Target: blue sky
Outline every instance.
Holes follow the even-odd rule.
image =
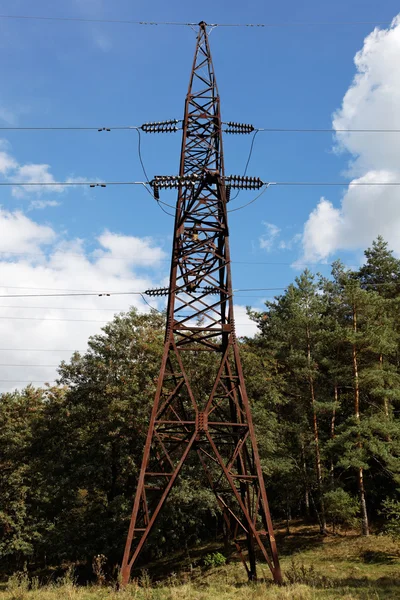
[[[139,125],[147,121],[181,118],[195,44],[195,34],[190,28],[0,19],[1,61],[0,117],[2,126],[94,126]],[[17,233],[7,237],[0,266],[5,293],[22,286],[74,289],[97,289],[112,285],[120,289],[163,282],[167,274],[173,220],[161,211],[144,189],[137,187],[105,188],[25,191],[0,188],[4,232],[10,223]],[[368,25],[347,25],[253,28],[218,27],[209,35],[222,104],[222,119],[253,123],[257,127],[330,128],[357,71],[353,59],[375,27]],[[331,261],[341,256],[347,264],[359,264],[363,250],[379,232],[387,236],[398,252],[399,213],[385,215],[385,197],[368,196],[369,190],[347,193],[346,188],[270,188],[256,203],[230,216],[234,288],[285,287],[306,263],[320,262],[309,267],[328,275]],[[398,3],[390,0],[379,4],[370,0],[328,3],[315,2],[203,1],[201,11],[197,3],[180,1],[74,0],[62,2],[16,0],[1,2],[1,14],[169,21],[260,23],[336,22],[361,21],[390,23],[398,12]],[[136,131],[88,132],[17,132],[2,132],[3,179],[45,177],[55,181],[78,178],[112,180],[144,180],[137,154]],[[339,181],[363,176],[375,181],[396,177],[395,158],[398,154],[394,137],[373,138],[371,133],[340,138],[342,152],[330,133],[258,133],[248,173],[269,181]],[[358,68],[362,79],[336,119],[336,127],[392,127],[398,111],[387,109],[400,100],[397,95],[376,96],[376,90],[386,90],[399,68],[392,56],[400,43],[399,26],[393,25],[391,33],[371,40]],[[143,136],[143,158],[149,175],[178,173],[180,134]],[[225,136],[226,174],[241,174],[247,159],[250,136]],[[114,272],[90,270],[91,252],[98,250],[114,254]],[[237,294],[241,322],[245,323],[244,304],[260,305],[261,298]],[[23,341],[23,329],[3,331],[12,346]],[[139,248],[140,258],[119,264],[118,257]],[[251,200],[252,192],[243,192],[231,208]],[[366,220],[356,228],[353,214],[359,207]],[[56,251],[65,253],[65,262],[49,263]],[[54,331],[54,345],[72,330]],[[73,254],[84,256],[85,265],[73,265]],[[383,218],[375,219],[376,206],[383,208]],[[122,301],[113,300],[113,307],[126,308]],[[163,200],[174,203],[174,195],[164,194]],[[106,246],[98,238],[109,234]],[[396,199],[389,197],[387,202],[393,208]],[[93,332],[94,324],[81,335]],[[33,344],[37,331],[29,334]]]

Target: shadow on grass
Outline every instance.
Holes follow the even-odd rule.
[[[400,579],[394,576],[392,577],[385,576],[374,580],[369,579],[366,577],[353,577],[349,576],[341,579],[334,579],[331,586],[324,588],[327,589],[339,589],[344,588],[350,590],[352,594],[356,597],[360,594],[359,598],[375,598],[392,600],[400,598]],[[366,592],[368,595],[364,596]],[[376,594],[372,596],[371,593]]]
[[[326,536],[322,535],[316,528],[315,526],[311,526],[307,527],[303,527],[298,531],[293,531],[289,534],[277,531],[276,536],[278,551],[281,556],[288,556],[316,548],[322,545]]]
[[[393,564],[397,560],[397,556],[391,552],[383,551],[377,551],[367,550],[362,553],[361,556],[362,561],[367,564]]]

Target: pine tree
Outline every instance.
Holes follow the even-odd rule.
[[[278,297],[274,303],[266,303],[267,313],[255,315],[264,335],[271,340],[271,346],[279,363],[286,372],[286,395],[293,398],[293,413],[291,417],[296,424],[303,423],[304,432],[301,427],[297,427],[298,440],[303,457],[301,462],[305,467],[303,474],[305,485],[306,501],[308,504],[310,491],[307,471],[306,448],[310,448],[308,438],[312,434],[316,483],[319,508],[318,514],[321,532],[326,532],[326,522],[323,497],[324,489],[324,469],[322,458],[319,418],[319,401],[317,397],[317,386],[319,375],[319,369],[317,351],[321,327],[321,319],[323,312],[323,298],[313,275],[307,270],[296,279],[296,285],[290,285],[286,293]]]

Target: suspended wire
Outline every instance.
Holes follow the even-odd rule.
[[[109,293],[120,293],[118,292],[112,292],[100,290],[75,289],[65,288],[38,287],[26,286],[18,286],[4,285],[0,285],[0,288],[15,289],[38,290],[52,291],[71,292],[88,292],[98,294],[106,295]],[[134,291],[130,293],[137,294],[143,293],[139,291]]]
[[[56,248],[53,255],[48,255],[39,252],[35,253],[22,251],[16,251],[0,250],[0,254],[23,256],[37,256],[43,258],[51,258],[52,261],[56,258],[62,258],[57,256],[59,254],[63,256],[74,256],[86,259],[95,259],[99,261],[102,260],[126,260],[124,259],[132,260],[132,255],[109,256],[105,255],[91,256],[76,252],[77,253],[63,251],[57,248]],[[170,262],[170,259],[165,259],[150,257],[144,257],[140,256],[140,261],[163,262]],[[140,265],[134,265],[139,267]]]
[[[124,292],[104,292],[100,293],[96,292],[76,293],[63,293],[47,294],[43,293],[35,294],[4,294],[0,295],[0,298],[12,298],[19,297],[17,298],[40,297],[70,297],[93,296],[103,296],[126,295],[138,295],[142,296],[147,292],[143,291],[141,292],[135,291],[128,291]],[[283,287],[257,288],[235,288],[232,292],[263,291],[282,290],[286,290],[288,286]],[[400,282],[393,281],[388,283],[377,283],[363,284],[362,287],[369,286],[374,287],[379,286],[400,285]],[[57,309],[57,306],[52,308]],[[7,287],[6,285],[1,287]]]
[[[138,148],[137,148],[139,160],[141,165],[144,176],[146,181],[149,181],[150,179],[145,168],[142,157],[141,150],[141,133],[139,128],[135,128],[138,135]]]
[[[0,182],[0,186],[82,186],[101,187],[105,187],[108,185],[140,185],[145,186],[149,182],[133,181],[90,181],[85,182],[79,181],[70,181],[66,182]]]
[[[259,128],[256,130],[260,132],[281,133],[330,133],[332,134],[341,133],[400,133],[400,129],[352,129],[314,128]]]
[[[24,380],[4,379],[0,379],[0,382],[3,383],[26,383],[30,384],[37,383],[45,383],[52,384],[56,383],[56,381],[42,380]]]
[[[50,349],[32,348],[34,349],[28,348],[0,348],[0,352],[4,351],[11,352],[69,352],[75,352],[78,350],[74,349]]]
[[[224,23],[212,24],[213,27],[244,27],[255,28],[294,27],[317,26],[337,26],[360,25],[372,25],[376,26],[381,25],[390,25],[392,21],[350,21],[338,22],[340,21],[332,22],[294,22],[256,23]]]
[[[79,181],[77,182],[0,182],[0,186],[80,186],[105,187],[109,185],[141,185],[145,187],[151,182],[129,181],[113,181],[91,182],[83,182]],[[340,182],[326,182],[296,181],[273,181],[264,183],[269,186],[340,186],[344,187],[349,186],[400,186],[400,182],[362,182],[358,181]],[[175,207],[167,203],[157,200],[160,203],[175,209]]]
[[[244,178],[247,174],[247,170],[252,156],[255,139],[259,131],[260,130],[255,130],[255,132],[253,133],[249,152],[245,167],[243,174]],[[239,189],[234,197],[230,199],[232,201],[236,199],[239,195],[241,190]]]
[[[141,295],[145,292],[108,292],[106,293],[65,293],[45,294],[41,293],[37,294],[1,294],[0,298],[20,298],[43,297],[71,297],[94,296],[103,296],[126,295]],[[287,288],[266,288],[269,289],[276,289],[278,290]],[[237,291],[249,291],[239,289]]]
[[[0,130],[19,131],[94,131],[101,132],[105,131],[109,132],[113,130],[127,130],[138,129],[138,126],[114,126],[110,127],[108,126],[104,127],[86,126],[0,126]]]
[[[127,295],[141,295],[141,292],[110,292],[98,293],[95,292],[91,293],[65,293],[45,294],[41,293],[37,294],[1,294],[0,298],[15,298],[38,297],[72,297],[95,296],[100,297],[104,296]]]
[[[148,302],[144,296],[144,294],[141,294],[142,300],[153,310],[154,310],[163,315],[166,313],[162,311],[161,311],[153,306]]]
[[[80,17],[52,17],[28,15],[0,15],[0,19],[34,20],[69,22],[82,22],[103,23],[122,24],[145,25],[155,26],[160,25],[193,26],[198,25],[198,23],[162,21],[141,21],[133,20],[111,19],[88,18]]]
[[[6,364],[0,363],[0,367],[25,367],[34,368],[38,367],[49,368],[56,368],[60,366],[59,364],[55,365],[35,364]]]
[[[146,21],[119,19],[106,19],[78,17],[55,17],[28,15],[9,15],[1,14],[0,19],[30,20],[49,21],[72,22],[81,22],[102,23],[121,24],[140,25],[155,26],[159,25],[178,26],[196,27],[200,23],[190,22],[158,21]],[[270,28],[279,27],[333,26],[380,25],[390,25],[392,20],[384,21],[337,21],[329,22],[325,21],[319,22],[282,22],[260,23],[209,23],[206,25],[213,28],[218,27]]]
[[[254,198],[250,201],[243,205],[232,209],[229,209],[227,212],[229,213],[241,210],[256,202],[261,196],[265,193],[269,186],[269,184],[266,184],[260,193]]]
[[[138,148],[137,148],[139,160],[141,165],[144,176],[145,176],[146,182],[150,181],[142,158],[141,149],[141,133],[139,128],[135,128],[138,134]],[[158,205],[164,213],[174,218],[174,215],[165,210],[161,204],[165,204],[156,198],[151,190],[146,184],[144,186],[146,190],[157,203]]]
[[[400,186],[400,182],[362,182],[358,181],[342,182],[321,182],[299,181],[281,181],[277,182],[269,182],[268,186],[276,185],[274,186],[343,186],[383,186]]]
[[[111,320],[103,320],[81,319],[74,319],[58,318],[36,317],[13,317],[9,316],[5,317],[0,315],[0,319],[15,320],[22,320],[39,321],[43,322],[47,321],[64,322],[79,322],[102,323],[109,323]],[[152,309],[163,315],[166,313],[161,311],[156,308],[152,306],[143,298],[144,302]],[[251,325],[245,323],[236,323],[236,325],[244,326]]]
[[[0,130],[9,131],[92,131],[101,132],[105,131],[109,132],[115,130],[140,130],[140,126],[129,126],[108,126],[104,127],[86,126],[0,126]],[[320,128],[257,128],[254,133],[260,132],[275,133],[329,133],[333,134],[340,133],[400,133],[400,129],[385,129],[381,128],[377,129],[354,129],[350,128],[346,129]],[[226,125],[228,123],[222,122]]]
[[[105,320],[101,320],[81,319],[67,319],[63,318],[31,317],[20,317],[4,316],[0,316],[0,319],[9,320],[24,320],[47,321],[55,321],[60,322],[58,321],[73,322],[86,322],[101,323],[105,323],[109,321]]]
[[[97,308],[91,307],[87,308],[79,307],[69,307],[47,306],[35,306],[13,305],[0,305],[0,309],[6,308],[7,309],[35,309],[54,310],[61,311],[59,310],[86,311],[110,311],[115,313],[120,312],[125,312],[129,310],[129,308],[103,308],[99,307]]]
[[[294,261],[290,262],[257,261],[238,261],[232,260],[230,264],[263,265],[273,265],[280,266],[284,265],[291,266]],[[48,258],[44,253],[33,253],[21,251],[11,251],[1,250],[0,254],[10,254],[20,256],[38,256],[44,258]],[[117,260],[132,259],[132,255],[122,255],[120,256],[104,256],[92,257],[100,260]],[[86,256],[78,253],[67,252],[59,250],[55,250],[56,254],[60,254],[63,256],[75,256],[83,258],[91,258],[90,256]],[[331,266],[324,261],[319,261],[296,263],[297,264],[302,266],[315,265],[320,264],[322,265]],[[155,262],[154,258],[150,258],[140,256],[140,261],[146,261]],[[165,262],[170,263],[170,259],[156,259],[157,262]],[[58,257],[53,255],[50,256],[51,260]],[[353,267],[357,269],[357,266]]]

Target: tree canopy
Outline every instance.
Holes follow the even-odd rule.
[[[366,536],[371,527],[384,527],[382,517],[399,506],[400,460],[400,264],[381,237],[365,253],[365,263],[357,270],[348,270],[339,262],[334,263],[329,280],[304,270],[288,288],[260,311],[248,310],[259,329],[257,336],[239,342],[273,517],[288,522],[295,516],[316,521],[323,535],[340,526],[358,526]],[[70,561],[91,562],[94,555],[104,554],[114,565],[120,561],[135,490],[161,357],[165,322],[164,316],[154,310],[144,315],[133,309],[117,316],[90,340],[86,354],[76,353],[58,368],[58,385],[41,388],[29,387],[0,395],[0,554],[4,569],[12,570],[26,563],[39,566]],[[161,516],[143,559],[158,557],[169,551],[213,538],[221,532],[223,519],[204,478],[199,480],[199,470],[189,461]],[[206,386],[213,359],[207,352],[196,358],[196,387]]]

